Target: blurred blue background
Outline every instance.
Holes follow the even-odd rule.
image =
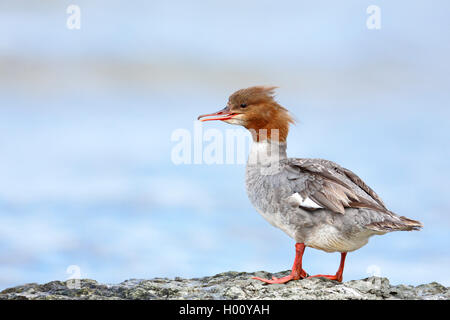
[[[363,278],[375,270],[395,283],[417,284],[434,281],[450,286],[449,212],[450,208],[450,109],[450,25],[448,1],[261,1],[91,1],[83,0],[61,1],[10,0],[0,2],[0,288],[26,283],[68,279],[67,266],[79,265],[82,277],[110,283],[136,278],[205,276],[229,270],[244,271],[266,270],[273,272],[290,269],[294,258],[294,241],[270,225],[249,205],[244,186],[244,165],[173,165],[171,133],[180,127],[192,131],[197,115],[221,109],[234,90],[253,85],[278,85],[277,100],[295,115],[299,123],[290,131],[288,154],[297,157],[320,157],[333,160],[359,174],[381,196],[392,211],[422,221],[426,227],[420,232],[400,232],[372,238],[367,246],[348,256],[343,280]],[[303,264],[309,273],[335,273],[340,255],[307,249]],[[81,30],[66,29],[67,8],[70,3],[81,6]],[[381,7],[381,30],[366,29],[367,7],[374,4]],[[231,128],[223,123],[206,123],[203,128]]]

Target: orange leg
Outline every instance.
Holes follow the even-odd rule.
[[[291,274],[287,276],[280,278],[272,277],[272,280],[260,278],[261,277],[252,277],[252,279],[256,279],[269,284],[281,284],[286,283],[292,280],[297,280],[306,278],[308,276],[306,272],[302,269],[302,257],[306,246],[302,243],[296,243],[295,246],[296,250],[296,254]]]
[[[343,278],[343,272],[344,268],[345,260],[347,254],[346,252],[342,252],[341,255],[341,259],[339,268],[336,274],[334,275],[314,275],[307,278],[317,277],[321,277],[326,278],[331,280],[335,280],[341,282],[342,282]]]

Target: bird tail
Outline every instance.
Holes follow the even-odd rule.
[[[365,226],[368,229],[379,232],[404,231],[417,231],[421,229],[424,225],[419,221],[414,220],[403,216],[398,216],[392,212],[388,212],[392,215],[390,219],[386,219],[382,221],[377,222],[373,222]]]

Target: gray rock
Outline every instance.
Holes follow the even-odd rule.
[[[341,283],[321,278],[314,278],[297,281],[292,281],[286,284],[265,285],[259,281],[251,279],[252,275],[269,278],[272,274],[262,271],[253,273],[237,272],[227,272],[208,277],[190,279],[176,278],[172,280],[167,278],[157,278],[150,280],[131,279],[118,284],[108,285],[100,284],[93,280],[85,279],[81,280],[78,288],[71,289],[72,283],[56,281],[41,285],[33,283],[3,290],[0,294],[0,300],[13,299],[50,299],[54,300],[63,299],[201,299],[217,299],[221,300],[244,299],[287,299],[291,300],[324,299],[346,300],[391,299],[435,299],[446,300],[450,298],[449,288],[435,282],[418,286],[402,285],[392,286],[387,278],[373,277]],[[280,277],[290,272],[286,271],[273,275]]]

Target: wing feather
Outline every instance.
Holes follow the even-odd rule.
[[[340,166],[333,162],[321,159],[288,159],[288,179],[292,181],[299,180],[303,182],[296,191],[304,198],[309,198],[319,205],[334,212],[344,214],[346,208],[370,208],[384,212],[388,212],[380,197],[355,174],[351,171]]]

